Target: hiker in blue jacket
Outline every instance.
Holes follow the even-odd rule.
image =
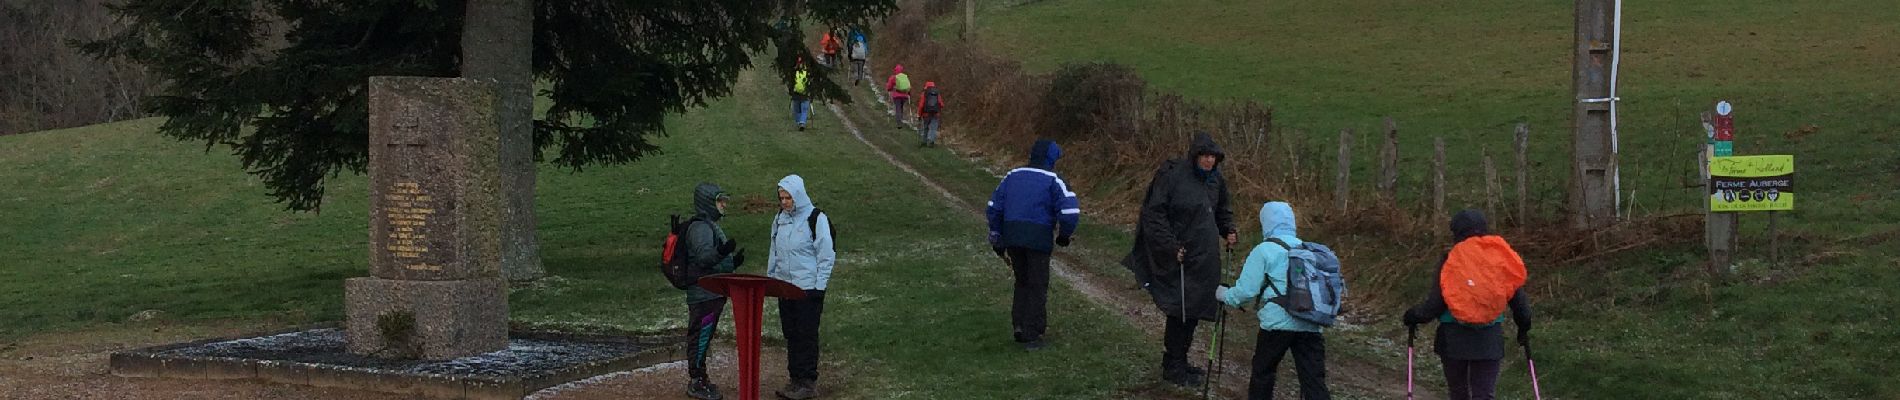
[[[1041,139],[1032,146],[1029,164],[1009,172],[993,193],[987,207],[989,230],[988,240],[998,256],[1006,258],[1014,273],[1014,292],[1011,316],[1015,341],[1029,351],[1043,347],[1042,337],[1047,325],[1046,308],[1051,256],[1054,246],[1068,246],[1078,223],[1080,211],[1077,197],[1052,169],[1062,153],[1053,140]]]
[[[1289,204],[1277,201],[1264,203],[1259,213],[1265,240],[1248,254],[1234,287],[1217,287],[1215,297],[1229,306],[1242,307],[1258,298],[1260,329],[1256,344],[1248,393],[1249,399],[1272,399],[1278,365],[1288,350],[1292,352],[1303,400],[1331,399],[1325,380],[1325,352],[1321,326],[1292,316],[1280,305],[1268,300],[1275,293],[1287,293],[1289,249],[1305,243],[1297,237],[1295,216]]]
[[[789,175],[778,182],[778,195],[781,207],[772,224],[772,245],[768,261],[767,276],[794,284],[806,293],[806,298],[799,300],[779,299],[778,304],[781,326],[786,342],[789,383],[776,394],[783,398],[802,400],[817,397],[816,384],[819,361],[819,329],[828,284],[836,259],[832,230],[828,215],[816,207],[808,196],[803,178],[797,175]]]

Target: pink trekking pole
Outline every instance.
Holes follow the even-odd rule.
[[[1534,394],[1537,400],[1541,400],[1541,390],[1538,383],[1538,379],[1528,342],[1527,340],[1523,345],[1530,376],[1532,381]]]
[[[1413,368],[1414,364],[1414,346],[1416,335],[1416,325],[1408,325],[1408,332],[1407,367],[1407,400],[1413,400],[1414,384],[1413,380],[1414,372]]]

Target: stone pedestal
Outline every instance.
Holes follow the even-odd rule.
[[[427,359],[445,359],[488,352],[503,348],[507,343],[507,306],[505,296],[506,282],[499,278],[439,281],[398,280],[368,277],[347,279],[345,286],[345,305],[349,313],[346,323],[350,328],[347,333],[349,351],[356,354],[383,355],[405,354]],[[410,315],[413,321],[407,333],[407,343],[391,343],[378,319],[385,315]]]
[[[500,225],[502,206],[500,193],[497,125],[493,122],[497,98],[491,83],[460,78],[372,77],[369,82],[369,140],[371,277],[348,279],[345,290],[349,351],[359,354],[395,358],[444,359],[501,350],[507,343],[506,283],[500,279]]]

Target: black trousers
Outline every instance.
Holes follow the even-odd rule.
[[[1326,382],[1324,338],[1320,333],[1267,330],[1261,330],[1257,339],[1248,394],[1249,399],[1264,400],[1273,399],[1277,368],[1286,353],[1291,351],[1301,390],[1301,397],[1306,400],[1326,400],[1331,398]]]
[[[1185,321],[1175,317],[1167,317],[1164,328],[1164,342],[1163,367],[1164,371],[1184,368],[1188,366],[1187,356],[1193,342],[1195,331],[1200,321],[1196,319],[1190,318]]]
[[[779,299],[778,306],[781,328],[787,343],[787,364],[788,376],[795,381],[816,381],[818,377],[819,352],[820,348],[819,329],[824,306],[825,290],[805,290],[807,297],[801,300],[791,300]]]
[[[1022,248],[1009,248],[1007,252],[1011,261],[1014,278],[1014,288],[1011,318],[1015,341],[1020,342],[1028,342],[1040,340],[1047,327],[1047,305],[1051,254]]]
[[[727,298],[720,297],[712,300],[688,304],[689,315],[687,321],[686,336],[689,355],[688,373],[690,378],[703,380],[707,378],[706,365],[706,359],[710,344],[715,335],[720,317],[727,303]]]
[[[1490,400],[1494,399],[1496,385],[1501,368],[1500,360],[1454,360],[1441,358],[1445,369],[1444,373],[1449,389],[1447,394],[1451,399]]]

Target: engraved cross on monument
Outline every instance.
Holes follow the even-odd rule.
[[[372,77],[369,81],[369,140],[371,276],[345,281],[348,347],[352,353],[393,358],[447,359],[501,350],[507,343],[506,283],[500,277],[500,197],[497,126],[493,120],[497,99],[491,83],[462,78]]]

